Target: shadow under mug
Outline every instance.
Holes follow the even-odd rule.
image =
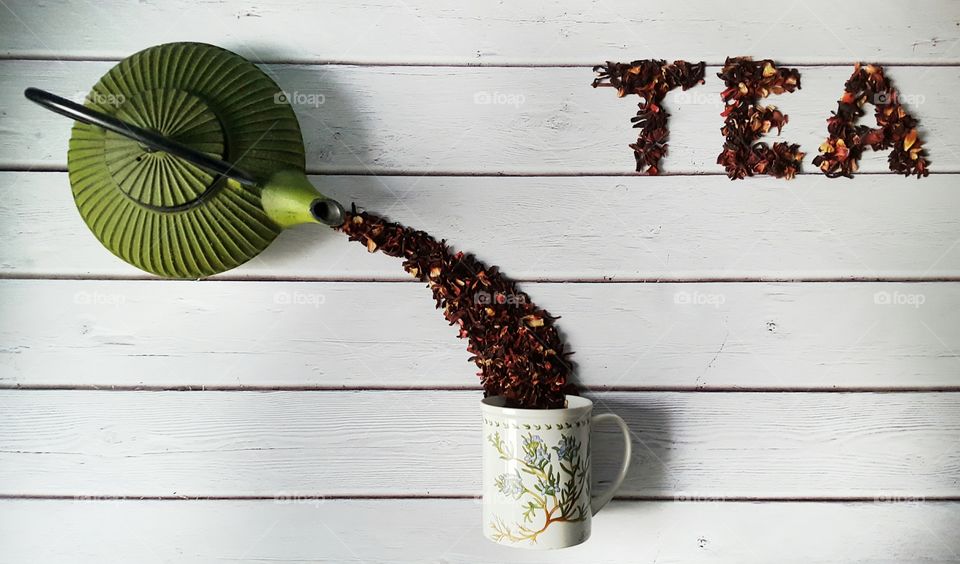
[[[622,418],[613,414],[592,415],[592,402],[584,397],[567,396],[565,408],[543,410],[507,408],[503,397],[489,397],[482,400],[483,432],[483,528],[487,538],[500,544],[530,549],[557,549],[576,545],[588,540],[591,530],[591,517],[610,501],[627,474],[631,456],[630,432]],[[591,491],[591,459],[590,436],[592,425],[609,421],[618,424],[623,434],[623,462],[618,476],[607,490],[594,496]]]

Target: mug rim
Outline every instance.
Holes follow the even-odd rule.
[[[492,396],[484,398],[481,402],[482,411],[489,414],[522,417],[528,419],[541,419],[554,418],[560,415],[567,416],[573,414],[585,413],[591,411],[593,404],[591,400],[582,396],[576,396],[567,394],[565,398],[566,406],[562,408],[544,409],[512,408],[504,406],[505,400],[504,396]]]

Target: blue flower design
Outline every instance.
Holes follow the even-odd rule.
[[[528,464],[537,468],[541,468],[549,462],[549,455],[547,447],[542,438],[538,435],[528,434],[523,440],[524,461]]]
[[[576,441],[573,435],[563,435],[561,439],[553,449],[557,452],[558,457],[562,460],[572,461],[573,457],[576,456],[579,450],[579,446]]]

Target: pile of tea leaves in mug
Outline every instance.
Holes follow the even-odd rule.
[[[496,266],[486,266],[470,254],[452,251],[444,240],[438,241],[427,233],[391,222],[354,206],[346,215],[344,224],[337,228],[372,252],[380,251],[387,255],[403,259],[403,269],[432,288],[436,304],[451,325],[458,325],[460,338],[467,338],[470,358],[480,369],[478,373],[486,396],[504,396],[508,407],[531,409],[564,408],[565,394],[576,394],[576,388],[568,379],[572,371],[569,355],[554,323],[557,318],[533,304],[525,293],[518,290],[515,283],[501,273]]]

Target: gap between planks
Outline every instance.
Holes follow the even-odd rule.
[[[575,171],[569,172],[557,171],[524,171],[494,172],[431,169],[427,170],[414,170],[378,169],[366,167],[364,171],[353,169],[324,169],[308,168],[305,174],[317,176],[406,177],[502,178],[551,178],[606,177],[614,178],[627,177],[650,177],[651,179],[661,177],[723,177],[727,174],[722,171],[676,172],[665,171],[653,176],[631,170],[613,171]],[[6,164],[0,166],[0,172],[43,173],[65,173],[69,170],[65,166],[47,164],[27,165]],[[864,171],[856,173],[856,176],[871,176],[894,175],[891,171]],[[949,175],[959,175],[960,171],[950,170],[929,171],[930,176]],[[800,172],[796,176],[824,176],[818,171],[809,170]],[[756,179],[766,178],[762,175],[756,175]],[[841,179],[833,180],[839,183]],[[842,179],[848,181],[854,179]]]
[[[771,284],[822,283],[826,284],[845,283],[960,283],[960,276],[932,276],[928,277],[902,276],[871,277],[857,276],[845,277],[712,277],[692,278],[606,277],[560,278],[540,277],[536,278],[520,277],[510,277],[515,282],[525,284],[724,284],[728,283]],[[421,282],[408,276],[386,277],[370,277],[366,276],[352,277],[334,276],[330,277],[246,276],[219,275],[203,279],[180,279],[162,278],[148,274],[123,276],[124,275],[68,274],[44,273],[36,274],[0,273],[0,280],[53,281],[142,281],[186,283],[195,282],[265,282],[288,283],[310,282],[325,283],[417,284]]]
[[[282,501],[295,497],[298,501],[361,500],[472,500],[479,502],[483,499],[479,496],[460,494],[340,494],[323,496],[311,495],[287,495],[279,496],[257,495],[209,496],[157,496],[113,495],[20,494],[0,494],[0,501],[13,500],[49,500],[102,502],[107,501]],[[761,497],[745,496],[691,495],[657,496],[617,495],[613,500],[632,502],[662,502],[695,503],[715,502],[724,503],[840,503],[863,502],[874,503],[887,502],[884,496],[829,496],[793,497],[775,496]],[[953,502],[960,501],[960,495],[955,496],[904,496],[915,502]]]
[[[224,385],[197,386],[181,385],[162,386],[132,385],[36,384],[0,384],[0,390],[35,391],[87,391],[110,392],[249,392],[253,393],[276,392],[394,392],[417,391],[458,392],[481,392],[483,387],[466,385],[433,386],[292,386]],[[922,393],[960,393],[960,385],[923,387],[917,386],[888,387],[866,386],[837,386],[830,388],[804,387],[745,387],[723,386],[714,387],[694,386],[580,386],[584,392],[590,394],[612,392],[651,393],[756,393],[760,394],[781,393],[864,393],[887,394]]]
[[[274,65],[333,66],[381,67],[453,67],[457,68],[470,67],[499,68],[577,68],[592,69],[595,65],[561,60],[537,62],[524,60],[488,63],[473,61],[440,61],[432,60],[419,62],[415,60],[395,61],[384,60],[380,61],[341,59],[297,58],[258,58],[253,62],[257,64]],[[850,67],[858,62],[876,64],[886,67],[960,67],[960,61],[931,60],[927,61],[913,61],[893,59],[887,60],[864,59],[860,61],[803,61],[777,60],[777,66],[831,67]],[[53,56],[46,54],[19,53],[14,55],[0,53],[0,61],[80,62],[119,62],[123,58],[112,56],[86,55],[82,56],[65,54],[61,56]],[[723,66],[724,60],[702,60],[708,66]],[[731,57],[745,55],[731,52]],[[600,65],[606,61],[597,61]],[[759,54],[754,58],[762,58]],[[131,51],[131,55],[137,51]]]

